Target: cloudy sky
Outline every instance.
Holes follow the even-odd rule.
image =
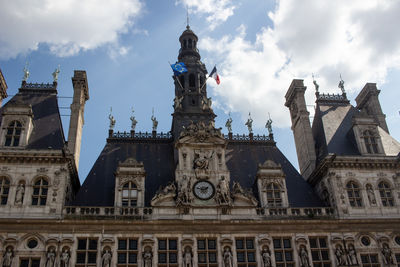
[[[255,122],[255,134],[266,134],[264,126],[269,113],[273,121],[274,133],[278,146],[296,167],[297,163],[288,110],[284,105],[284,95],[293,78],[303,78],[308,88],[306,98],[311,113],[314,105],[314,89],[311,76],[314,74],[322,92],[336,93],[340,91],[337,86],[340,73],[345,81],[345,87],[351,102],[367,82],[376,82],[382,91],[380,97],[391,133],[395,138],[400,139],[399,117],[400,80],[400,1],[388,0],[338,0],[332,1],[310,0],[263,0],[87,0],[33,0],[0,0],[0,65],[9,87],[9,95],[15,94],[21,83],[23,66],[28,62],[31,75],[28,82],[52,82],[51,72],[60,64],[59,96],[71,98],[73,69],[87,70],[90,98],[85,109],[85,122],[81,154],[80,173],[81,181],[85,178],[105,143],[108,131],[108,115],[112,106],[112,112],[117,121],[115,130],[129,131],[132,107],[138,120],[137,131],[150,131],[152,107],[159,122],[159,131],[170,131],[173,94],[172,72],[167,61],[176,62],[179,46],[178,38],[186,26],[186,9],[189,9],[190,25],[198,36],[201,56],[209,71],[216,63],[222,83],[218,86],[211,79],[208,83],[208,90],[213,99],[214,111],[218,116],[216,122],[218,127],[224,127],[228,112],[232,113],[234,133],[248,133],[244,124],[250,111]],[[70,98],[59,98],[65,134],[68,130]]]

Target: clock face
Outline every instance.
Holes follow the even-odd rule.
[[[195,182],[193,189],[194,195],[198,198],[202,200],[206,200],[212,198],[214,194],[215,191],[214,187],[210,182],[206,181],[200,181],[196,183]]]

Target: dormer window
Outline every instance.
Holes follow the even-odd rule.
[[[6,131],[5,141],[4,145],[7,146],[13,146],[15,147],[19,145],[20,141],[21,134],[22,130],[22,125],[19,121],[15,120],[10,123],[9,124]]]
[[[128,183],[125,183],[122,189],[122,206],[130,206],[132,207],[137,206],[138,194],[138,189],[135,183],[131,182],[126,182]]]
[[[266,190],[267,196],[267,200],[268,206],[282,206],[281,190],[280,186],[274,183],[269,183],[267,186]]]
[[[379,153],[378,150],[377,139],[374,135],[372,131],[368,130],[367,130],[363,132],[363,134],[364,142],[366,147],[367,153],[371,154],[375,154]]]

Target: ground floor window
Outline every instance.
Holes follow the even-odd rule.
[[[361,258],[362,266],[365,267],[379,267],[380,265],[378,259],[378,255],[376,254],[360,254]]]
[[[40,259],[38,258],[24,258],[20,260],[20,267],[40,267]]]

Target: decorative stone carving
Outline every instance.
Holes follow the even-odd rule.
[[[142,254],[143,260],[143,267],[152,267],[152,263],[153,255],[151,247],[147,246],[144,249],[143,256]]]
[[[166,199],[173,199],[176,195],[176,187],[174,183],[172,182],[171,182],[163,188],[161,186],[159,189],[156,193],[156,195],[152,198],[151,203],[152,206],[154,206],[161,201],[165,200]]]
[[[70,257],[70,253],[69,248],[65,247],[62,252],[60,258],[60,267],[69,267]]]
[[[228,130],[228,133],[232,133],[232,123],[233,121],[231,117],[230,118],[230,114],[229,112],[229,117],[226,122],[225,126]]]
[[[102,267],[111,267],[111,263],[112,255],[110,252],[109,248],[107,248],[104,252],[102,258]]]
[[[384,263],[387,265],[393,265],[394,263],[391,249],[390,249],[388,244],[387,243],[383,243],[381,252],[382,252]]]
[[[174,104],[173,106],[175,110],[183,109],[182,108],[182,104],[183,96],[179,96],[181,97],[176,96],[174,99]]]
[[[348,265],[358,265],[358,262],[355,248],[353,244],[350,244],[348,247],[348,251],[347,255],[348,261]]]
[[[309,260],[308,253],[305,246],[303,245],[301,245],[300,248],[299,253],[301,266],[304,267],[309,267],[310,265]]]
[[[46,173],[48,172],[48,169],[43,167],[37,169],[37,173],[43,173],[41,174]]]
[[[204,170],[208,169],[210,160],[212,159],[214,152],[212,151],[206,152],[202,150],[195,150],[195,156],[193,162],[193,167],[195,170],[198,169]]]
[[[186,246],[183,253],[183,266],[186,267],[192,267],[193,265],[193,254],[190,246]]]
[[[135,118],[134,114],[133,116],[134,112],[133,107],[132,109],[132,114],[130,118],[131,122],[131,131],[135,131],[136,125],[138,122]]]
[[[251,190],[246,188],[247,189],[243,189],[239,183],[234,181],[232,189],[233,193],[233,197],[234,199],[239,198],[243,198],[247,200],[253,204],[255,207],[258,203]]]
[[[377,205],[376,200],[373,188],[372,187],[370,184],[367,184],[366,187],[367,194],[370,205],[375,206]]]
[[[155,116],[153,114],[151,118],[152,122],[153,126],[152,125],[152,129],[155,133],[157,130],[158,122]]]
[[[53,246],[49,248],[46,254],[46,262],[45,267],[53,267],[55,266],[56,258],[56,254],[55,249]]]
[[[224,247],[223,256],[223,261],[224,267],[233,267],[233,256],[231,250],[229,246],[225,246],[227,247]]]
[[[23,203],[24,196],[25,190],[25,186],[23,182],[20,182],[17,187],[16,191],[15,200],[15,204],[18,205],[22,205]]]
[[[345,253],[341,245],[340,244],[336,246],[335,254],[336,260],[336,265],[339,266],[343,266],[347,265],[347,258]]]
[[[265,246],[262,251],[261,254],[263,263],[263,267],[272,267],[272,264],[271,253],[268,246]]]
[[[3,256],[3,261],[2,266],[5,267],[11,267],[14,256],[13,248],[10,246],[6,248],[6,251]]]
[[[246,123],[245,124],[247,127],[250,135],[253,131],[252,128],[253,118],[252,120],[251,115],[249,111],[249,117]]]
[[[230,195],[229,184],[227,180],[226,180],[224,176],[223,175],[220,179],[218,184],[216,188],[216,200],[219,205],[231,205],[231,199]]]
[[[191,194],[192,186],[191,182],[191,178],[186,176],[183,176],[178,185],[178,189],[177,206],[190,204],[193,200],[193,198]]]
[[[214,126],[212,121],[210,121],[209,125],[207,125],[202,121],[201,121],[196,124],[192,122],[190,123],[188,127],[184,128],[180,135],[180,138],[187,136],[190,136],[195,137],[196,141],[200,142],[204,142],[209,138],[214,136],[223,138],[222,137],[221,130],[221,128],[216,129]]]

